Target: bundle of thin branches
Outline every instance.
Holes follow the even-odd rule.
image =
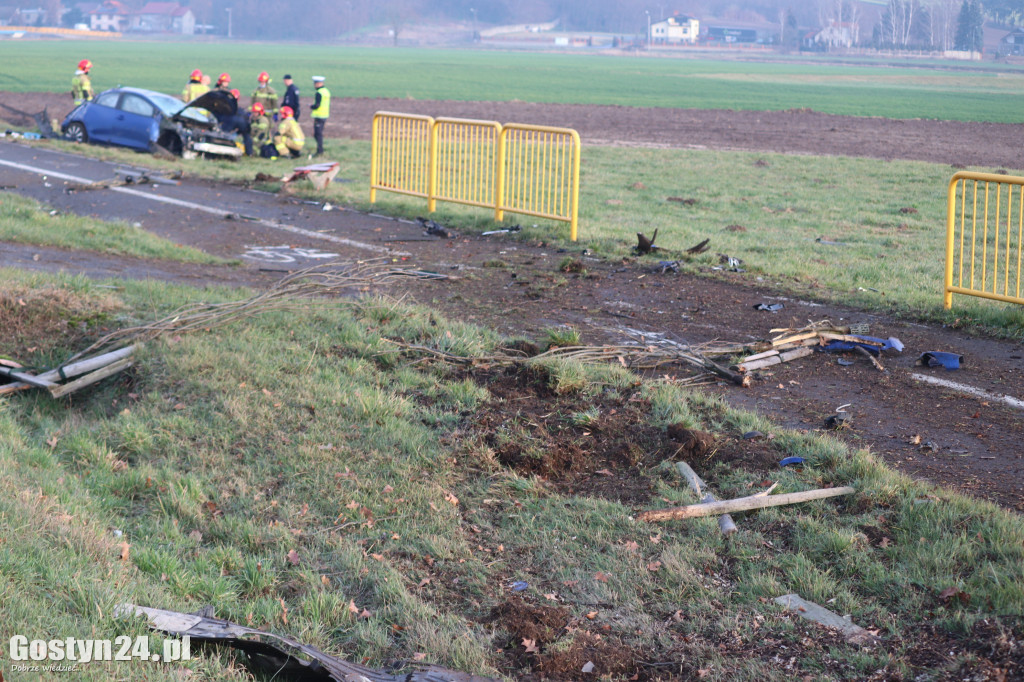
[[[68,359],[70,361],[94,352],[117,345],[142,343],[168,333],[183,333],[210,329],[269,312],[291,309],[317,298],[325,298],[357,290],[363,291],[399,279],[447,279],[447,275],[395,267],[389,257],[340,263],[322,264],[287,275],[265,290],[245,300],[220,303],[198,303],[184,306],[159,320],[114,331],[104,336],[87,348]]]
[[[552,359],[573,361],[586,364],[618,363],[631,370],[656,370],[670,365],[694,367],[701,370],[701,376],[691,378],[696,381],[714,374],[734,380],[732,371],[720,367],[699,355],[675,349],[666,349],[653,346],[625,345],[555,347],[531,357],[515,352],[500,351],[489,355],[471,356],[461,356],[427,346],[388,339],[383,339],[399,348],[401,352],[409,352],[427,356],[449,364],[464,366],[480,366],[525,365],[541,363]]]

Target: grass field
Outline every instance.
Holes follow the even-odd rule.
[[[788,432],[671,382],[642,382],[624,370],[552,363],[509,374],[484,370],[469,373],[396,355],[384,337],[476,355],[491,353],[499,341],[491,333],[384,300],[369,297],[360,301],[308,303],[230,326],[149,343],[130,374],[58,403],[33,392],[0,401],[0,591],[6,631],[34,638],[139,635],[145,627],[111,619],[114,605],[126,601],[186,612],[211,603],[218,616],[276,631],[371,666],[417,660],[516,679],[527,669],[562,670],[564,680],[590,660],[598,679],[627,679],[636,672],[656,673],[641,662],[675,661],[679,673],[708,680],[864,679],[882,669],[897,678],[978,670],[978,661],[1024,608],[1024,527],[1019,516],[913,482],[828,437]],[[742,495],[765,486],[760,468],[739,458],[717,464],[738,434],[754,428],[777,434],[763,456],[808,458],[803,471],[773,469],[783,491],[848,484],[858,488],[855,497],[741,515],[741,534],[725,542],[713,518],[648,526],[632,520],[633,508],[692,502],[693,495],[659,459],[678,447],[663,439],[667,424],[712,430],[722,445],[695,462],[720,497]],[[117,295],[84,279],[24,275],[2,272],[5,292],[45,291],[54,321],[77,316],[96,329],[115,311],[123,324],[153,319],[198,296],[192,289],[122,281]],[[613,426],[600,441],[638,433],[632,463],[597,464],[651,497],[626,504],[599,492],[569,492],[554,469],[542,480],[529,467],[554,459],[544,442],[584,443]],[[182,679],[244,679],[235,657],[210,649],[187,663],[166,666],[142,662],[84,665],[74,679]],[[863,651],[782,612],[770,599],[786,592],[799,592],[879,633],[886,645]],[[500,387],[510,382],[518,396],[536,396],[536,405],[501,397]],[[51,337],[44,315],[21,331]],[[504,461],[510,442],[525,448],[517,465]],[[208,303],[244,296],[244,292],[206,292]],[[524,617],[572,624],[547,629]],[[484,418],[500,420],[494,429],[479,428]]]
[[[991,65],[965,71],[965,64],[928,64],[926,69],[858,66],[815,63],[774,63],[588,55],[540,54],[478,50],[411,50],[286,44],[102,41],[0,41],[0,57],[5,65],[0,78],[0,91],[66,91],[79,59],[88,58],[94,63],[93,82],[98,90],[119,85],[131,85],[179,94],[191,70],[198,68],[215,76],[226,70],[244,95],[254,89],[256,74],[266,69],[279,87],[281,74],[292,73],[307,92],[312,74],[325,74],[335,96],[500,101],[512,100],[710,109],[779,110],[802,108],[843,115],[1008,122],[1017,123],[1024,108],[1024,71],[1010,67],[995,71]]]

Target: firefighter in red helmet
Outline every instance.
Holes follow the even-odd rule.
[[[268,73],[264,71],[259,74],[257,88],[252,92],[250,106],[258,102],[263,105],[266,115],[272,119],[277,120],[279,109],[279,99],[275,90],[269,86],[270,78]]]
[[[94,95],[89,76],[92,64],[89,60],[83,59],[78,63],[76,72],[72,80],[72,95],[74,103],[76,106],[93,99]]]
[[[187,103],[195,99],[209,91],[209,86],[202,84],[203,75],[200,69],[195,69],[190,75],[190,79],[182,93],[182,100]]]
[[[227,92],[231,91],[230,83],[231,85],[231,76],[227,73],[222,73],[218,78],[216,85],[216,89],[221,90]]]

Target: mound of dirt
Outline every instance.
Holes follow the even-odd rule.
[[[45,357],[56,349],[73,349],[88,333],[90,328],[121,307],[114,298],[88,295],[56,287],[35,288],[25,287],[13,287],[0,292],[0,329],[4,330],[0,342],[0,357],[6,357],[24,363],[31,358]]]

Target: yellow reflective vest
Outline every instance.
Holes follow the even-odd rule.
[[[311,116],[316,119],[325,119],[329,118],[330,108],[331,94],[327,87],[325,86],[316,89],[316,94],[320,100],[319,106],[311,109]]]
[[[279,107],[279,99],[277,93],[269,85],[265,87],[258,87],[252,92],[251,97],[250,108],[257,102],[263,105],[266,115],[271,118],[278,113]]]
[[[301,150],[305,142],[305,136],[298,123],[295,119],[290,117],[284,119],[279,122],[276,134],[274,138],[274,144],[280,154],[284,154],[288,150],[292,150],[297,151]]]
[[[187,103],[210,91],[208,86],[204,85],[200,82],[190,80],[182,92],[182,100]]]
[[[89,77],[85,72],[78,71],[72,80],[72,95],[75,106],[80,104],[84,101],[93,99],[94,95]]]
[[[251,130],[251,134],[254,141],[258,146],[262,146],[270,141],[270,132],[271,124],[269,119],[266,115],[252,116],[250,122]]]

